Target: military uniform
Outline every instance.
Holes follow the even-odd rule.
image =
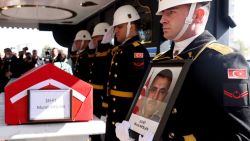
[[[99,117],[100,119],[101,115],[106,115],[107,110],[108,106],[107,99],[107,89],[108,74],[111,62],[112,57],[111,54],[112,45],[110,44],[99,44],[98,47],[95,57],[93,58],[93,62],[90,63],[90,79],[87,81],[93,86],[94,90],[93,94],[94,98],[94,114],[98,117]]]
[[[228,47],[215,42],[215,38],[208,32],[206,31],[199,36],[186,47],[175,59],[192,59],[194,60],[189,70],[184,82],[181,90],[172,110],[172,112],[168,120],[163,133],[163,141],[180,141],[184,140],[195,141],[250,141],[250,128],[249,79],[249,67],[243,56]],[[173,50],[174,42],[172,48],[167,52],[154,59],[155,62],[168,59],[173,59]]]
[[[131,105],[138,88],[144,76],[146,70],[150,61],[150,58],[148,52],[145,47],[138,42],[140,37],[136,36],[127,41],[122,45],[114,48],[113,51],[114,54],[112,60],[109,75],[109,86],[108,109],[107,129],[106,132],[106,140],[114,141],[117,140],[115,133],[115,122],[121,122],[125,118]]]
[[[87,81],[88,79],[89,66],[88,57],[88,50],[86,49],[82,51],[80,51],[82,52],[78,51],[76,59],[76,62],[73,70],[74,70],[73,74],[77,77],[84,81]]]

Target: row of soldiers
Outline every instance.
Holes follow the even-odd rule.
[[[150,57],[148,52],[144,46],[140,42],[138,34],[139,22],[140,17],[135,8],[130,5],[127,5],[122,7],[115,12],[113,25],[111,26],[105,22],[100,23],[95,26],[92,36],[90,34],[87,30],[81,30],[76,34],[72,48],[71,58],[74,65],[73,70],[74,75],[87,82],[93,86],[94,90],[93,96],[94,98],[93,105],[94,103],[94,114],[100,118],[105,118],[107,114],[107,122],[105,140],[109,141],[113,141],[117,140],[115,133],[115,123],[122,121],[127,114],[130,107],[146,70],[150,61]],[[111,43],[111,39],[113,34],[112,30],[116,36],[115,37],[115,47]],[[92,140],[96,141],[100,140],[99,136],[92,136]],[[126,23],[130,23],[128,27]]]

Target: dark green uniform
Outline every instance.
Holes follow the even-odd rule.
[[[136,36],[125,42],[123,45],[114,48],[113,51],[114,54],[112,59],[111,66],[109,74],[109,83],[108,112],[107,126],[106,135],[106,141],[113,141],[117,140],[115,133],[115,122],[122,122],[125,118],[131,105],[138,88],[144,76],[146,70],[150,61],[150,58],[148,52],[145,47],[138,42],[140,37]]]
[[[186,47],[183,52],[177,56],[177,59],[192,59],[194,60],[185,79],[183,86],[176,101],[172,110],[173,111],[168,120],[163,133],[163,141],[181,141],[185,140],[194,141],[250,141],[250,119],[249,72],[249,68],[247,63],[242,55],[234,51],[228,47],[215,42],[211,43],[210,42],[216,39],[209,33],[206,31],[199,36]],[[172,59],[173,44],[171,50],[162,55],[157,57],[154,61],[159,61],[167,59]]]

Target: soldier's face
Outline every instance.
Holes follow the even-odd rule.
[[[119,43],[123,43],[121,42],[125,41],[126,37],[127,29],[127,23],[123,23],[125,24],[122,24],[115,26],[114,30],[116,38]]]
[[[149,89],[148,93],[148,97],[149,97],[156,100],[160,101],[164,101],[166,96],[167,96],[169,87],[170,87],[171,82],[168,78],[164,77],[156,76],[156,77],[152,83]]]
[[[162,16],[160,22],[162,25],[163,34],[164,38],[171,40],[173,40],[175,38],[182,28],[184,24],[184,23],[189,11],[189,6],[187,5],[181,5],[179,6],[178,6],[164,10],[163,12],[162,10]]]

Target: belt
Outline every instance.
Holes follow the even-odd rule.
[[[90,84],[92,85],[94,89],[100,90],[104,90],[104,86],[102,85]]]
[[[108,108],[108,103],[102,102],[102,107],[104,108]]]
[[[111,88],[110,93],[110,95],[119,97],[132,98],[133,96],[133,92],[128,92],[122,91],[112,90]]]

